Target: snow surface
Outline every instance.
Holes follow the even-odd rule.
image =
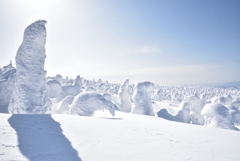
[[[82,160],[87,161],[97,161],[101,160],[108,161],[121,161],[125,160],[144,161],[149,160],[153,161],[166,160],[176,161],[189,160],[200,161],[204,160],[229,161],[240,161],[240,155],[239,151],[240,147],[240,133],[236,131],[213,128],[208,128],[201,126],[168,121],[160,118],[149,116],[130,114],[116,111],[114,119],[108,111],[97,111],[94,117],[89,117],[69,115],[61,115],[57,114],[51,115],[22,115],[0,114],[0,161],[16,160],[25,161],[29,160],[36,161],[78,161]]]

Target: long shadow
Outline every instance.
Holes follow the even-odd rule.
[[[59,123],[54,120],[50,115],[33,115],[13,114],[8,120],[9,124],[16,130],[18,137],[19,148],[22,154],[32,161],[81,161],[81,159],[78,155],[77,151],[72,147],[70,141],[63,135],[62,130]]]

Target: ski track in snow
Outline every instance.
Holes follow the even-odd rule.
[[[76,160],[92,161],[103,160],[115,160],[119,161],[126,160],[137,160],[141,161],[150,160],[200,160],[215,160],[219,161],[223,160],[232,161],[236,161],[240,160],[240,155],[239,151],[240,147],[240,133],[236,131],[213,128],[168,121],[160,118],[148,116],[138,115],[116,112],[116,116],[112,118],[109,112],[97,111],[94,117],[89,117],[65,115],[20,115],[0,114],[0,161],[6,161],[15,160],[22,161],[31,160],[35,161],[41,160],[48,161],[59,160],[57,161]],[[30,120],[25,118],[30,116]]]

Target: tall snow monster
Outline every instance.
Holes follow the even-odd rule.
[[[8,108],[9,113],[18,114],[43,114],[50,109],[52,103],[47,93],[46,86],[46,72],[44,69],[44,65],[46,57],[45,51],[46,37],[46,31],[45,24],[48,23],[44,20],[38,20],[26,28],[24,32],[23,42],[22,43],[18,50],[15,58],[17,71],[16,72],[16,78],[14,86],[13,91]]]
[[[138,82],[135,87],[133,95],[133,102],[132,113],[137,114],[148,115],[153,116],[154,114],[152,104],[151,98],[151,94],[154,88],[154,84],[150,82],[146,81],[147,82]]]

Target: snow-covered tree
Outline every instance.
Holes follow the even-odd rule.
[[[25,29],[23,41],[17,52],[15,60],[16,60],[16,69],[17,67],[16,75],[16,79],[9,105],[8,109],[9,113],[20,114],[42,114],[46,112],[50,108],[52,103],[50,99],[47,94],[46,86],[46,72],[44,69],[44,65],[46,57],[45,51],[46,37],[46,31],[45,24],[48,23],[44,20],[39,20],[29,26]]]

